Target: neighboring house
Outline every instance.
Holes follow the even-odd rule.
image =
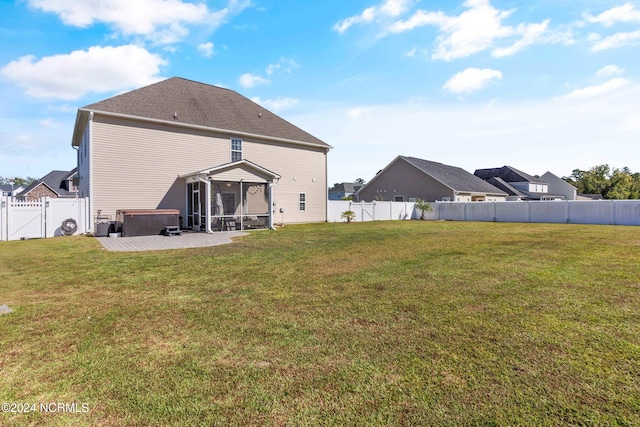
[[[367,201],[379,200],[384,201],[413,201],[417,198],[432,202],[437,201],[465,202],[478,201],[505,201],[507,194],[495,187],[461,168],[411,157],[398,156],[363,187],[358,191],[358,200]]]
[[[581,194],[577,194],[577,200],[589,201],[593,201],[604,200],[604,197],[600,194],[585,194],[579,193]]]
[[[508,200],[562,200],[564,197],[558,194],[553,194],[549,192],[549,183],[542,179],[534,177],[510,166],[504,166],[500,168],[478,169],[473,174],[509,194]]]
[[[342,200],[346,197],[355,196],[356,192],[364,185],[355,183],[347,182],[338,183],[329,189],[329,200]]]
[[[26,201],[31,201],[38,200],[42,197],[59,198],[75,198],[78,190],[74,184],[74,180],[77,175],[77,167],[70,171],[65,171],[55,170],[50,172],[40,179],[35,181],[18,193],[16,192],[14,197],[19,200]]]
[[[563,196],[564,200],[577,200],[577,188],[572,185],[563,179],[557,176],[550,172],[545,173],[539,178],[548,184],[548,189],[550,193]]]
[[[274,218],[291,223],[321,222],[327,219],[327,154],[331,146],[234,91],[181,78],[175,77],[80,108],[77,115],[72,144],[78,151],[79,197],[89,197],[91,215],[114,218],[117,210],[134,209],[179,209],[183,219],[182,226],[198,230],[215,231],[227,220],[232,219],[234,228],[264,228],[273,226]]]
[[[15,196],[15,195],[20,193],[24,188],[23,186],[19,185],[20,186],[16,186],[9,184],[0,184],[0,196],[5,197],[10,197]]]

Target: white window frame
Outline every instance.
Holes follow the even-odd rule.
[[[231,154],[231,162],[234,162],[242,160],[243,156],[243,140],[238,138],[231,138],[230,142]],[[239,158],[233,158],[235,153],[236,157],[239,153]],[[239,149],[238,149],[236,144],[239,144]]]
[[[299,211],[302,212],[306,212],[306,204],[307,202],[306,197],[306,193],[304,192],[300,192],[299,195],[298,203]]]

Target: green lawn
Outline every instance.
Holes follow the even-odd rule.
[[[143,253],[106,252],[94,238],[78,237],[0,243],[0,305],[8,304],[14,312],[0,317],[0,402],[88,404],[87,413],[0,413],[0,426],[44,425],[222,426],[283,425],[640,425],[640,227],[486,223],[399,221],[389,222],[288,226],[275,232],[257,231],[229,246]]]

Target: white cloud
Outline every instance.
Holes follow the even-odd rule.
[[[112,0],[90,1],[64,0],[27,0],[31,6],[44,11],[57,14],[65,24],[78,27],[87,27],[97,22],[105,23],[126,36],[144,36],[153,41],[164,44],[174,43],[185,37],[188,33],[187,25],[205,25],[217,28],[231,13],[237,13],[249,5],[249,1],[230,0],[228,7],[216,12],[210,11],[204,2],[197,4],[184,2],[180,0]]]
[[[365,116],[370,112],[372,111],[372,107],[355,107],[350,109],[346,112],[346,116],[350,118],[357,118]]]
[[[159,80],[160,67],[168,64],[161,57],[135,45],[127,45],[116,47],[92,47],[87,50],[80,50],[65,54],[44,57],[39,60],[32,54],[11,62],[0,70],[0,74],[24,88],[28,95],[39,98],[51,98],[67,100],[78,99],[90,92],[101,93],[120,91],[150,84]]]
[[[328,179],[330,183],[348,181],[358,177],[369,180],[398,155],[407,155],[461,167],[472,173],[475,169],[494,167],[510,164],[532,174],[542,174],[548,170],[559,176],[568,176],[574,168],[585,169],[603,163],[640,170],[640,127],[637,120],[640,109],[640,87],[632,84],[605,97],[595,97],[586,102],[580,98],[559,98],[540,100],[497,101],[492,103],[432,104],[421,102],[409,102],[390,105],[313,105],[305,102],[305,112],[298,112],[287,119],[332,145],[334,149],[329,152]],[[347,114],[357,108],[358,114]],[[531,157],[532,148],[538,154]],[[605,144],[610,149],[602,151]]]
[[[57,128],[61,126],[61,124],[55,121],[55,120],[51,118],[47,118],[42,120],[39,122],[39,125],[45,128]]]
[[[630,82],[629,80],[622,78],[614,78],[602,84],[598,85],[591,86],[580,89],[575,90],[563,96],[562,98],[570,99],[585,98],[590,98],[608,94],[609,93],[613,92],[622,87],[627,86]]]
[[[503,57],[512,55],[522,50],[526,47],[539,41],[546,32],[547,34],[549,21],[548,19],[539,24],[522,25],[518,26],[517,33],[522,34],[522,38],[510,46],[505,48],[495,48],[492,52],[493,57]]]
[[[594,23],[599,23],[607,27],[611,26],[618,22],[640,22],[640,11],[635,9],[633,4],[628,2],[621,6],[610,9],[595,16],[589,14],[585,14],[584,17],[587,22]]]
[[[488,69],[469,68],[457,73],[444,84],[443,88],[448,90],[453,93],[460,94],[467,94],[484,88],[490,81],[495,79],[499,80],[502,79],[502,74],[499,70]]]
[[[334,29],[341,34],[348,30],[352,25],[370,23],[382,17],[394,18],[408,10],[411,2],[407,0],[387,0],[382,4],[377,6],[366,8],[361,14],[346,18],[340,21],[334,25]]]
[[[428,51],[425,49],[419,49],[415,47],[412,48],[412,49],[404,53],[405,56],[410,58],[421,57],[425,57],[428,55]]]
[[[197,46],[198,51],[202,53],[205,57],[209,57],[213,56],[214,52],[214,44],[211,42],[207,42],[201,44]]]
[[[599,77],[607,77],[620,74],[625,70],[615,65],[609,65],[604,67],[597,71],[596,76]]]
[[[591,35],[590,39],[596,43],[592,47],[592,51],[594,52],[627,46],[637,45],[640,41],[640,29],[632,32],[619,32],[601,39],[596,35]]]
[[[258,97],[255,97],[251,99],[254,102],[265,107],[270,110],[279,111],[284,110],[293,106],[297,105],[299,101],[298,99],[290,98],[286,98],[288,97],[283,98],[271,99],[263,100]]]
[[[352,26],[356,24],[367,23],[372,22],[375,18],[376,13],[375,8],[371,7],[366,9],[359,15],[353,16],[342,20],[335,24],[334,27],[335,30],[342,34]]]
[[[548,20],[538,24],[521,24],[516,27],[506,26],[501,23],[514,12],[513,10],[503,11],[494,8],[488,0],[468,0],[462,4],[467,9],[458,16],[450,16],[440,11],[434,12],[418,10],[408,19],[404,21],[398,21],[388,28],[388,32],[395,34],[411,31],[419,27],[430,25],[437,26],[441,32],[436,41],[437,47],[432,55],[432,59],[440,59],[448,61],[459,58],[463,58],[488,49],[494,49],[493,56],[504,56],[513,54],[532,44],[542,40],[543,35],[548,32]],[[515,38],[519,38],[510,47],[496,49],[495,45],[498,40]]]
[[[294,60],[290,58],[283,57],[276,63],[270,64],[265,71],[267,75],[273,75],[276,71],[281,70],[289,74],[299,67],[299,64]]]
[[[239,81],[240,85],[246,88],[252,88],[256,86],[270,83],[270,80],[264,78],[260,76],[249,73],[245,73],[239,77]]]

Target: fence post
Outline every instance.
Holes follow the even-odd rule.
[[[40,225],[41,223],[40,232],[40,238],[47,238],[47,221],[48,223],[47,214],[47,206],[49,205],[48,201],[48,197],[40,197]]]
[[[612,225],[616,225],[616,205],[615,200],[612,200]]]
[[[7,216],[9,200],[9,197],[2,197],[0,200],[0,241],[8,240],[8,220]]]

